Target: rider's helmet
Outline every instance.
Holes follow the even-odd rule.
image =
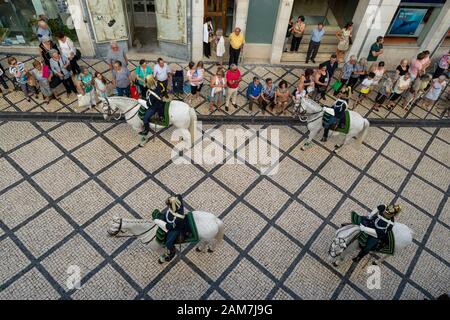
[[[334,107],[342,108],[343,110],[344,106],[346,109],[348,105],[348,102],[341,98],[337,100],[336,100],[333,106]]]
[[[170,196],[166,201],[166,205],[170,208],[172,212],[176,212],[181,206],[181,203],[177,196]]]
[[[394,217],[398,215],[401,211],[402,209],[401,205],[397,204],[390,204],[392,205],[387,205],[383,215],[384,216],[389,219]]]

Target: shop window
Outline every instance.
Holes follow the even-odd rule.
[[[67,1],[63,0],[0,0],[0,45],[24,45],[37,46],[39,43],[36,33],[37,29],[37,23],[40,18],[44,18],[47,22],[54,36],[58,31],[62,31],[75,42],[77,42],[77,35],[68,8]]]
[[[441,1],[428,2],[412,1],[403,1],[397,10],[385,36],[387,43],[395,44],[396,43],[420,45],[432,27],[442,8]]]

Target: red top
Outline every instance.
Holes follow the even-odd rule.
[[[240,72],[237,68],[237,70],[233,72],[232,70],[227,71],[226,76],[228,87],[233,88],[238,88],[239,86],[239,79],[241,76]]]

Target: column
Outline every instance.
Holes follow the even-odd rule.
[[[443,38],[448,32],[449,25],[448,21],[450,21],[450,1],[446,1],[433,25],[428,33],[428,36],[425,37],[422,43],[419,51],[428,50],[433,53],[440,45]]]
[[[193,61],[198,61],[203,59],[203,31],[204,9],[204,0],[192,0],[192,41],[191,45],[192,47],[191,56]]]
[[[353,37],[353,45],[347,53],[347,57],[351,55],[355,55],[358,57],[367,57],[372,44],[376,42],[376,37],[385,35],[395,14],[396,10],[400,3],[400,0],[364,0],[359,2],[355,15],[358,19],[354,18],[356,31]],[[362,21],[357,25],[356,21]]]
[[[95,57],[95,51],[92,39],[88,28],[89,18],[84,16],[81,0],[69,0],[67,1],[69,9],[74,25],[77,35],[80,46],[80,50],[83,56],[88,57]]]
[[[235,25],[232,27],[239,27],[244,35],[245,35],[247,20],[249,4],[249,0],[237,0],[235,14]]]
[[[289,19],[292,11],[294,0],[281,0],[279,6],[278,13],[275,28],[272,43],[270,62],[272,64],[276,64],[280,63],[283,51],[284,41],[285,43],[286,31],[289,23]]]

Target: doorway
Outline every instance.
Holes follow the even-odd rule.
[[[234,20],[235,0],[204,0],[204,17],[211,17],[214,30],[222,29],[224,36],[228,36],[232,31]]]
[[[157,36],[157,26],[156,17],[155,0],[126,0],[126,6],[130,30],[130,35],[129,46],[138,52],[152,53],[159,52],[159,46]]]

